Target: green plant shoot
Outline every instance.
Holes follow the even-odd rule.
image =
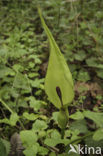
[[[72,101],[74,97],[73,82],[72,76],[67,64],[64,58],[64,57],[61,52],[52,35],[45,22],[42,16],[40,8],[38,8],[38,10],[43,27],[48,37],[50,46],[50,53],[48,67],[46,76],[45,81],[45,90],[48,96],[50,101],[55,105],[55,107],[59,108],[59,109],[65,106],[68,106]],[[60,92],[62,93],[59,93]]]

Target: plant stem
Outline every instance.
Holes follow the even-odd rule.
[[[3,106],[12,114],[16,112],[13,112],[11,108],[0,98],[0,102],[4,105]],[[20,120],[19,118],[19,122],[22,128],[25,129],[25,128],[21,121]]]
[[[65,129],[61,129],[61,139],[64,139]]]
[[[64,108],[64,111],[66,118],[65,118],[68,124],[69,116],[68,108]],[[61,138],[64,139],[65,132],[65,128],[67,127],[61,129]],[[67,125],[67,124],[66,123],[66,125]]]
[[[8,111],[9,109],[9,112],[13,113],[12,109],[1,99],[0,100],[0,101],[4,106]]]
[[[25,128],[23,124],[19,118],[19,122],[23,130],[25,130]]]
[[[90,132],[84,136],[74,140],[70,141],[68,145],[67,144],[66,149],[68,149],[70,144],[74,144],[75,142],[75,144],[88,137],[88,136],[92,136],[94,132]]]
[[[59,8],[58,13],[58,23],[57,25],[59,28],[60,22],[61,10],[61,3],[60,1],[58,8]]]

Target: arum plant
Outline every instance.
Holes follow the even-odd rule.
[[[61,52],[57,44],[52,35],[52,34],[46,24],[42,16],[40,8],[38,8],[39,15],[41,20],[41,22],[49,40],[50,48],[50,53],[48,67],[45,80],[45,91],[48,96],[49,100],[59,109],[58,122],[58,123],[61,128],[61,129],[65,129],[66,126],[68,121],[69,116],[68,111],[68,107],[72,101],[74,97],[73,82],[72,76],[67,64],[62,53]]]

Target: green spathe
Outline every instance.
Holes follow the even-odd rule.
[[[66,110],[64,110],[60,109],[58,116],[58,123],[61,129],[65,129],[68,122],[68,118],[69,120],[68,115],[68,113],[67,115],[68,111],[66,113]]]
[[[46,76],[45,81],[45,90],[48,96],[50,101],[58,108],[60,109],[62,107],[61,102],[59,96],[58,96],[56,91],[56,87],[59,87],[61,91],[62,97],[63,106],[64,105],[69,105],[72,101],[74,97],[73,82],[72,76],[69,69],[67,64],[64,58],[64,57],[60,51],[60,50],[53,37],[50,31],[45,23],[45,22],[41,14],[41,12],[40,7],[38,10],[42,24],[47,35],[49,40],[50,46],[50,51],[49,62]]]

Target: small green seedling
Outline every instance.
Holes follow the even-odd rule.
[[[59,109],[58,122],[61,129],[65,129],[66,126],[68,121],[68,114],[67,107],[72,101],[74,97],[73,82],[72,76],[67,64],[64,58],[64,57],[61,52],[52,35],[45,22],[42,16],[40,8],[38,8],[38,10],[43,27],[46,33],[49,40],[50,47],[50,51],[49,62],[46,76],[45,81],[45,92],[46,92],[48,96],[50,101]]]

